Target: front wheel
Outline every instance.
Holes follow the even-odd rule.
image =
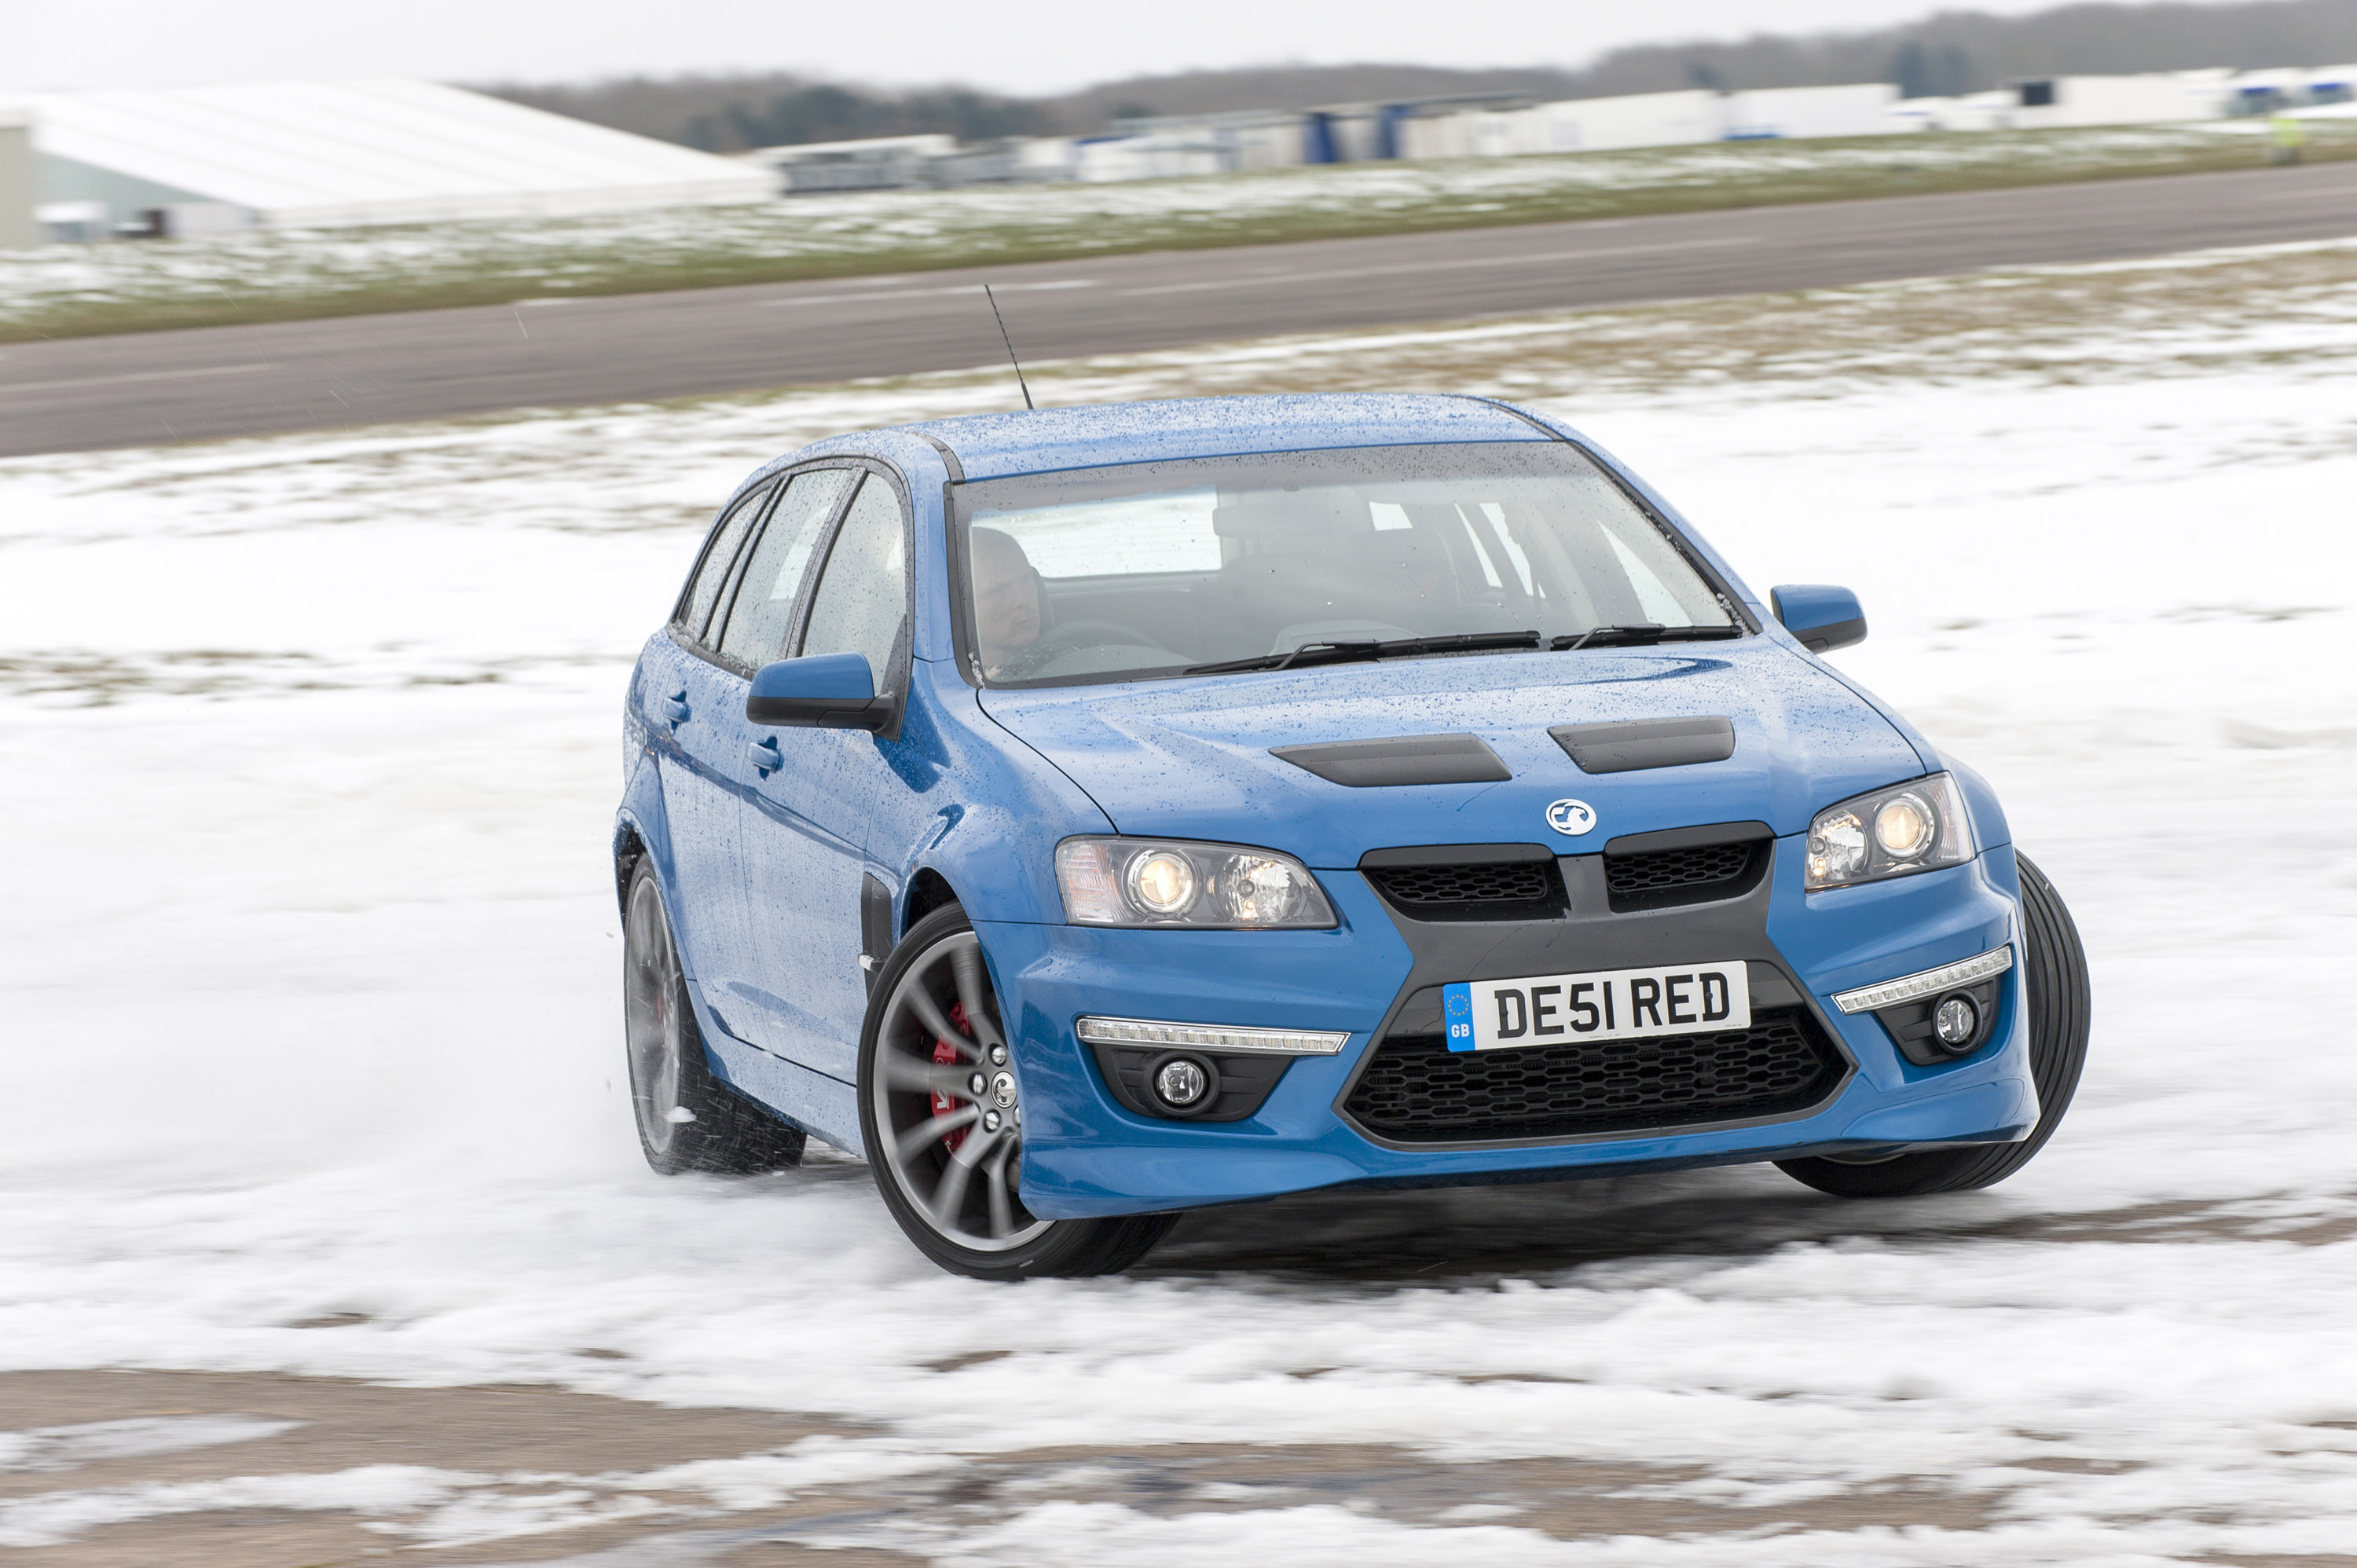
[[[888,1209],[918,1248],[947,1272],[992,1280],[1115,1273],[1143,1257],[1176,1222],[1169,1214],[1061,1220],[1040,1219],[1024,1208],[1020,1189],[1022,1132],[1019,1087],[978,938],[962,909],[952,906],[932,912],[909,931],[879,972],[863,1032],[858,1069],[862,1133],[874,1177]]]
[[[2041,1114],[2029,1138],[2020,1143],[1925,1151],[1880,1158],[1813,1157],[1776,1162],[1786,1174],[1820,1191],[1842,1197],[1907,1197],[1986,1187],[2006,1179],[2029,1163],[2052,1135],[2071,1102],[2083,1069],[2090,1031],[2091,987],[2083,949],[2070,914],[2051,883],[2027,857],[2017,855],[2025,918],[2020,984],[2029,1037],[2029,1056]]]

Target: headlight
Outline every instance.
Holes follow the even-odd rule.
[[[1056,874],[1068,920],[1075,925],[1183,927],[1219,929],[1332,928],[1338,921],[1317,882],[1301,862],[1273,852],[1237,845],[1105,837],[1066,839],[1056,851]]]
[[[1952,776],[1943,773],[1853,799],[1820,812],[1811,823],[1806,847],[1805,888],[1813,891],[1961,864],[1975,854],[1971,825]]]
[[[1158,849],[1133,857],[1121,880],[1131,907],[1155,918],[1183,918],[1195,902],[1199,882],[1191,861],[1187,855],[1168,849]]]

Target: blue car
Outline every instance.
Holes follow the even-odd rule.
[[[1142,1258],[1184,1210],[1331,1187],[1482,1184],[1768,1161],[1828,1194],[1889,1197],[1985,1187],[2019,1169],[2053,1133],[2079,1080],[2090,995],[2080,940],[2055,890],[2016,849],[1994,793],[1821,656],[1867,634],[1856,596],[1826,585],[1754,593],[1663,498],[1590,441],[1540,414],[1478,398],[1333,395],[1215,399],[1007,413],[823,440],[759,469],[720,512],[668,623],[646,643],[630,686],[614,868],[626,926],[626,1041],[639,1134],[657,1171],[762,1171],[793,1165],[810,1134],[866,1158],[885,1204],[915,1244],[945,1269],[986,1279],[1110,1273]]]

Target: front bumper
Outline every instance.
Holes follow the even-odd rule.
[[[2028,1068],[2018,969],[2006,977],[1988,1043],[1963,1059],[1925,1068],[1907,1061],[1872,1014],[1840,1014],[1832,994],[1964,958],[2019,939],[2018,886],[2009,846],[1995,847],[1966,865],[1813,895],[1802,894],[1801,838],[1778,840],[1770,875],[1747,898],[1599,920],[1434,926],[1397,920],[1358,872],[1319,872],[1342,924],[1316,933],[1125,930],[986,921],[978,925],[1016,1039],[1022,1078],[1025,1204],[1042,1218],[1077,1218],[1207,1206],[1350,1183],[1425,1185],[1616,1174],[1899,1145],[2015,1141],[2029,1134],[2039,1111]],[[1561,1137],[1409,1144],[1372,1134],[1341,1108],[1373,1045],[1430,986],[1449,981],[1741,956],[1780,969],[1847,1061],[1847,1070],[1818,1103],[1770,1118]],[[1294,1059],[1254,1115],[1225,1122],[1166,1121],[1125,1108],[1072,1029],[1085,1014],[1351,1033],[1340,1055]]]

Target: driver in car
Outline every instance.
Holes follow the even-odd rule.
[[[976,526],[970,532],[970,549],[977,640],[985,675],[994,678],[1019,653],[1039,640],[1042,628],[1040,581],[1021,545],[1013,536],[997,530]]]

